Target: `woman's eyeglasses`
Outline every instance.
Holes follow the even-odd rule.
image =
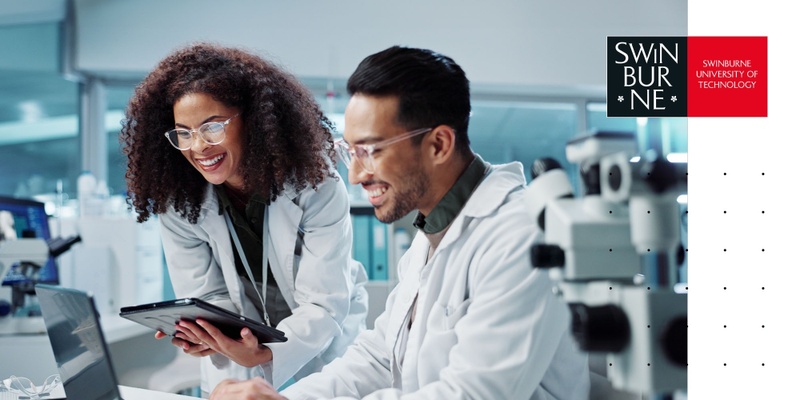
[[[225,129],[232,119],[240,114],[236,114],[223,122],[208,122],[195,129],[190,130],[179,128],[171,130],[165,133],[165,136],[173,147],[179,150],[188,150],[193,144],[195,139],[194,136],[196,134],[206,143],[210,145],[216,145],[222,143],[225,138]]]

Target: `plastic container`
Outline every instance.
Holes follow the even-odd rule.
[[[106,180],[99,180],[97,183],[92,201],[94,205],[92,211],[98,216],[107,216],[109,213],[109,208],[110,190],[105,181]]]
[[[97,186],[97,181],[93,174],[89,171],[86,170],[81,172],[78,178],[77,183],[79,207],[79,216],[83,217],[97,214],[92,210],[95,206],[93,200]]]

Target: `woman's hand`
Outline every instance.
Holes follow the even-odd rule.
[[[201,356],[215,353],[220,353],[240,365],[247,367],[253,367],[272,360],[272,352],[268,347],[261,345],[255,335],[247,328],[241,328],[241,340],[231,339],[210,323],[199,318],[195,323],[188,321],[180,321],[177,326],[178,331],[176,337],[188,343],[197,345],[182,348],[189,354]]]
[[[181,349],[187,354],[198,357],[206,356],[215,353],[215,351],[211,349],[206,345],[201,343],[197,338],[195,341],[190,340],[185,334],[178,332],[175,337],[171,340],[172,344]],[[155,339],[161,339],[170,336],[158,330],[155,335]]]
[[[278,394],[277,391],[262,378],[253,378],[245,381],[238,381],[227,379],[220,382],[214,389],[210,395],[209,400],[289,400]]]

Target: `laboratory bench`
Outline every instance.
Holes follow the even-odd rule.
[[[126,387],[122,393],[151,393],[147,389],[176,392],[199,384],[200,366],[198,359],[183,354],[166,339],[158,340],[154,339],[154,331],[131,321],[122,318],[115,314],[101,314],[100,323],[111,354],[112,361],[119,385]],[[0,379],[5,379],[13,375],[27,377],[36,383],[43,382],[48,376],[59,373],[46,332],[34,334],[4,334],[0,336]],[[173,398],[169,397],[125,396],[126,399],[133,398]],[[182,372],[175,374],[176,368]],[[182,396],[176,398],[190,398]],[[169,380],[163,378],[170,376]]]

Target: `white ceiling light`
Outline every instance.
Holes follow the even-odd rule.
[[[77,115],[70,115],[66,116],[54,117],[39,119],[32,121],[20,121],[0,123],[0,146],[5,145],[57,139],[73,137],[77,137],[78,133],[78,119]],[[120,110],[109,110],[105,116],[105,128],[107,132],[118,132],[122,129],[120,121],[124,118],[124,113]],[[35,107],[30,106],[32,113]]]

